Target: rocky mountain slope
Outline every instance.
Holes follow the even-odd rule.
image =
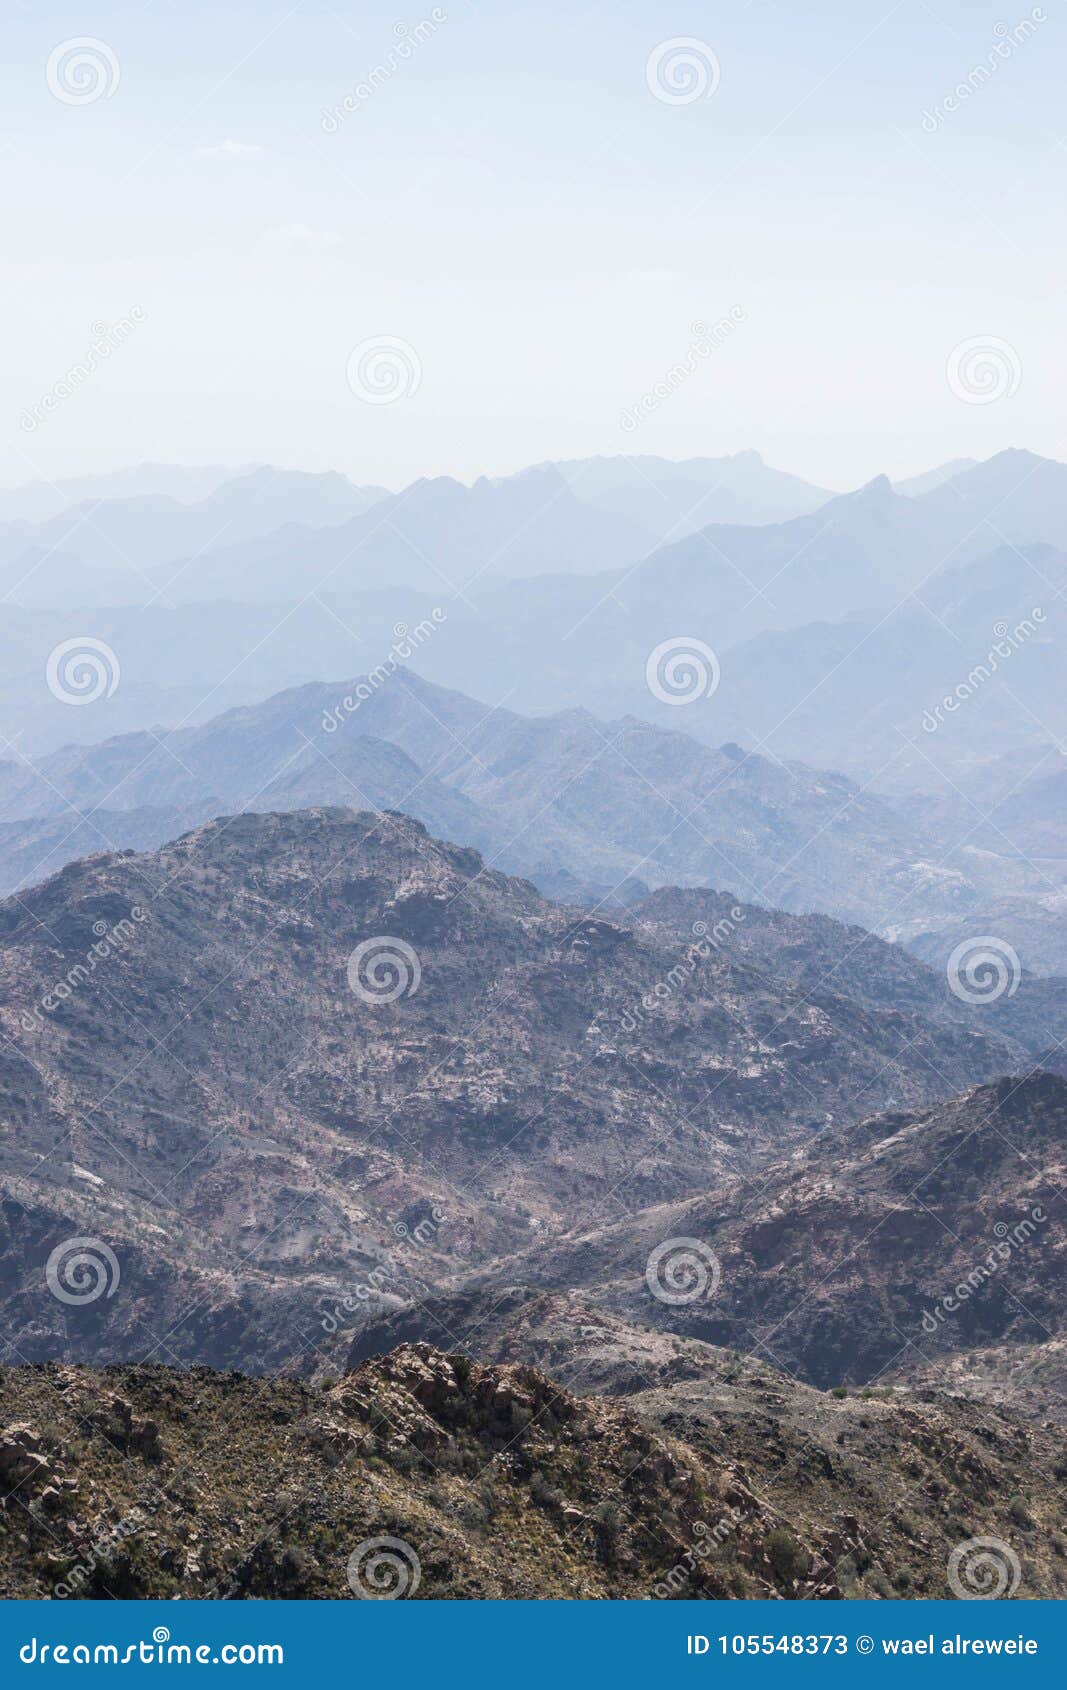
[[[883,1115],[821,1136],[786,1161],[682,1203],[655,1206],[547,1243],[494,1270],[493,1283],[580,1287],[589,1300],[638,1324],[703,1339],[773,1363],[820,1387],[876,1382],[891,1370],[928,1363],[933,1378],[943,1357],[996,1345],[1030,1346],[1034,1364],[1049,1364],[1042,1347],[1063,1335],[1067,1258],[1063,1200],[1067,1146],[1067,1081],[1042,1073],[985,1086],[932,1109]],[[677,1258],[683,1278],[677,1287],[645,1276],[656,1250]]]
[[[849,926],[819,914],[799,914],[736,903],[726,895],[699,888],[664,887],[628,908],[627,920],[645,921],[687,937],[697,922],[722,936],[721,943],[730,953],[801,988],[831,989],[873,1009],[894,1008],[937,1020],[966,1018],[969,1012],[951,989],[946,963],[947,945],[939,933],[927,933],[906,949],[857,926]],[[982,1027],[1019,1040],[1040,1064],[1060,1071],[1067,1060],[1062,1041],[1067,1033],[1067,980],[1022,972],[1012,991],[1010,978],[998,997],[989,993],[980,1006]],[[961,926],[956,936],[960,941],[972,937],[975,929]],[[923,954],[929,966],[917,962]]]
[[[153,854],[90,857],[0,908],[0,1166],[4,1189],[3,1311],[21,1355],[124,1359],[149,1353],[267,1368],[322,1340],[324,1308],[436,1285],[449,1273],[516,1254],[540,1234],[567,1228],[613,1191],[630,1207],[679,1201],[776,1159],[828,1125],[859,1121],[881,1107],[917,1108],[1028,1060],[1022,1043],[975,1014],[931,1014],[923,1003],[858,1001],[808,975],[802,984],[730,951],[719,929],[678,931],[577,916],[400,816],[312,810],[218,820]],[[122,1259],[122,1293],[81,1307],[50,1295],[44,1270],[52,1249],[78,1235],[105,1240]]]
[[[927,1402],[835,1401],[802,1391],[786,1406],[780,1393],[754,1380],[758,1415],[714,1423],[679,1397],[658,1422],[613,1402],[577,1397],[529,1366],[485,1365],[424,1346],[405,1346],[322,1387],[156,1367],[90,1370],[61,1366],[0,1371],[0,1455],[7,1494],[0,1517],[0,1594],[7,1596],[302,1598],[819,1598],[947,1595],[952,1552],[976,1536],[996,1536],[1018,1566],[1020,1597],[1062,1596],[1066,1582],[1057,1491],[1063,1439],[1011,1421]]]

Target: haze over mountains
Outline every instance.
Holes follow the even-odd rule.
[[[652,695],[644,677],[650,651],[664,639],[696,638],[716,652],[722,674],[715,694],[684,712],[684,731],[717,746],[726,741],[842,771],[887,790],[937,788],[942,771],[965,790],[992,757],[1017,754],[1032,772],[1067,734],[1054,654],[1062,635],[1067,468],[1019,451],[959,470],[914,497],[896,493],[885,479],[829,501],[745,455],[672,467],[661,460],[599,460],[538,468],[494,482],[423,481],[395,496],[355,487],[341,478],[255,472],[157,522],[151,497],[144,545],[134,541],[143,501],[109,501],[43,526],[7,525],[0,728],[32,756],[71,739],[207,719],[229,705],[260,700],[288,685],[374,669],[396,641],[395,627],[417,625],[437,607],[448,627],[411,660],[425,678],[531,714],[582,704],[604,719],[633,714],[677,727],[680,713]],[[88,636],[108,644],[122,668],[123,684],[87,711],[70,711],[41,684],[49,653],[65,640]],[[1028,621],[993,685],[967,683],[987,668],[994,645]],[[751,485],[749,525],[713,514]],[[963,683],[967,707],[938,708]]]
[[[38,1589],[41,1511],[67,1509],[72,1544],[94,1529],[81,1484],[117,1484],[127,1508],[179,1460],[191,1475],[160,1507],[158,1553],[120,1555],[94,1594],[335,1594],[327,1521],[372,1529],[333,1477],[347,1470],[434,1553],[430,1594],[542,1594],[585,1576],[589,1594],[636,1597],[685,1540],[697,1498],[740,1511],[733,1554],[708,1562],[688,1594],[745,1596],[943,1595],[945,1558],[965,1534],[1005,1533],[1036,1594],[1063,1589],[1055,1553],[1067,1394],[1062,1195],[1067,1121],[1067,721],[1058,660],[1066,639],[1067,467],[1015,451],[830,495],[741,452],[729,459],[587,458],[464,485],[441,477],[394,493],[333,474],[144,470],[59,491],[29,486],[0,504],[0,652],[0,1300],[7,1342],[0,1463],[29,1499],[0,1576],[12,1594]],[[264,1463],[299,1492],[299,1527],[287,1538],[263,1500]],[[227,1444],[228,1509],[214,1504],[196,1441]],[[124,1458],[77,1443],[51,1397],[73,1404]],[[475,1490],[469,1470],[515,1448],[506,1486]],[[523,1544],[510,1583],[492,1570],[502,1520]],[[65,1250],[75,1269],[108,1283],[99,1295],[61,1295]],[[643,1459],[619,1520],[596,1500]],[[552,1437],[530,1421],[553,1398]]]
[[[935,961],[940,931],[973,922],[992,901],[1008,899],[1006,938],[1018,937],[1024,967],[1037,974],[1067,973],[1067,944],[1047,902],[1058,881],[1010,842],[996,822],[977,846],[973,819],[951,811],[917,818],[838,775],[743,752],[734,744],[712,750],[685,735],[636,720],[603,723],[582,709],[532,720],[425,682],[399,668],[391,675],[305,686],[214,719],[203,727],[129,735],[35,760],[0,762],[0,891],[23,887],[77,857],[103,849],[151,847],[217,814],[336,804],[405,810],[442,837],[483,850],[496,867],[529,877],[547,894],[580,903],[624,904],[653,886],[714,885],[745,901],[826,914],[925,945]],[[1037,807],[1056,809],[1058,788]]]

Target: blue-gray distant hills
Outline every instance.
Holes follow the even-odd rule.
[[[1050,889],[1041,874],[1016,850],[960,847],[953,812],[914,815],[914,806],[879,796],[839,774],[750,752],[731,742],[716,748],[631,716],[608,722],[580,708],[534,718],[432,684],[402,667],[396,673],[305,685],[188,728],[119,736],[94,747],[70,746],[43,758],[0,762],[0,890],[30,884],[79,856],[111,848],[151,849],[204,820],[242,810],[280,811],[325,804],[404,811],[447,839],[483,850],[495,867],[533,879],[547,894],[581,904],[622,905],[663,884],[703,885],[727,891],[746,902],[827,914],[892,937],[922,939],[930,961],[938,962],[938,934],[959,924],[975,932],[990,901],[1001,902],[1003,938],[1026,932],[1022,964],[1037,974],[1067,973],[1063,921],[1044,901]],[[1040,812],[1059,802],[1058,788],[1033,799]]]

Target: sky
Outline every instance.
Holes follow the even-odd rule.
[[[146,461],[340,469],[357,480],[398,487],[421,475],[501,474],[546,459],[641,451],[677,458],[757,449],[772,463],[836,490],[1013,445],[1067,458],[1062,406],[1067,357],[1061,326],[1067,117],[1063,116],[1064,8],[982,0],[696,5],[684,0],[518,5],[479,0],[352,5],[316,0],[84,0],[79,6],[7,0],[0,166],[6,347],[0,483],[56,478]]]

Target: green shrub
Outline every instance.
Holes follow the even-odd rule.
[[[807,1553],[785,1528],[776,1528],[767,1537],[765,1547],[767,1555],[776,1576],[782,1583],[789,1583],[806,1573],[809,1559]]]

